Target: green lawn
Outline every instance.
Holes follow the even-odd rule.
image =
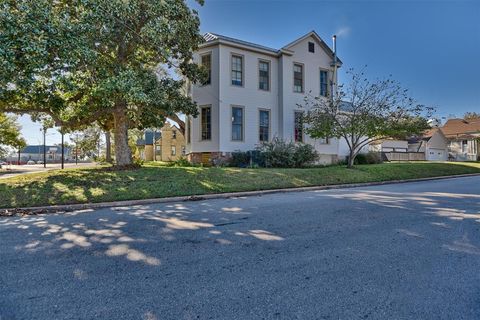
[[[212,193],[310,186],[396,180],[459,174],[480,173],[480,163],[393,163],[374,165],[361,165],[352,170],[341,166],[335,166],[320,168],[296,169],[250,169],[228,168],[173,167],[151,164],[144,165],[141,169],[129,171],[109,171],[104,168],[90,168],[58,170],[41,173],[24,175],[0,180],[0,208],[97,202],[154,198],[185,195],[196,195]]]

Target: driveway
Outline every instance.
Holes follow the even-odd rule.
[[[347,189],[278,194],[255,197],[78,211],[73,213],[0,219],[0,319],[7,319],[480,319],[480,176],[445,180]]]

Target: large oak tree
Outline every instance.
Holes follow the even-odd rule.
[[[57,123],[70,130],[88,126],[95,122],[113,120],[113,127],[116,163],[119,167],[133,163],[128,144],[128,129],[152,127],[170,117],[175,118],[178,112],[197,115],[197,108],[193,101],[180,92],[184,82],[172,76],[173,72],[159,73],[158,68],[170,68],[191,81],[200,81],[204,73],[192,62],[192,53],[202,41],[199,31],[199,19],[197,13],[186,5],[184,0],[4,0],[0,5],[0,110],[21,113],[44,113],[50,115]]]

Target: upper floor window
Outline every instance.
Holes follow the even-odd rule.
[[[324,70],[320,70],[320,95],[326,97],[328,94],[328,71]]]
[[[313,42],[308,42],[308,51],[312,53],[316,52],[315,51],[315,46]]]
[[[211,107],[202,107],[201,110],[201,140],[211,140]]]
[[[176,132],[177,134],[176,130],[172,130],[172,139],[176,139]]]
[[[206,54],[201,56],[202,66],[207,70],[208,76],[206,80],[203,84],[204,85],[210,85],[211,83],[211,54]]]
[[[259,61],[259,89],[262,90],[268,91],[269,90],[270,78],[270,63],[267,61]]]
[[[243,113],[244,111],[242,107],[232,107],[232,140],[235,141],[242,141],[243,139],[243,122],[244,118]]]
[[[303,142],[303,112],[301,111],[295,111],[294,116],[294,138],[295,142]]]
[[[299,64],[294,64],[293,70],[294,72],[294,92],[303,93],[303,65]]]
[[[268,110],[260,110],[259,113],[259,141],[264,142],[265,142],[269,141],[270,123],[270,111]]]
[[[235,86],[243,86],[243,57],[238,55],[232,55],[231,58],[231,84]]]

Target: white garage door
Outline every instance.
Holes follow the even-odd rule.
[[[427,152],[427,160],[432,161],[445,161],[447,160],[447,156],[446,151],[442,149],[438,149],[430,148]]]

